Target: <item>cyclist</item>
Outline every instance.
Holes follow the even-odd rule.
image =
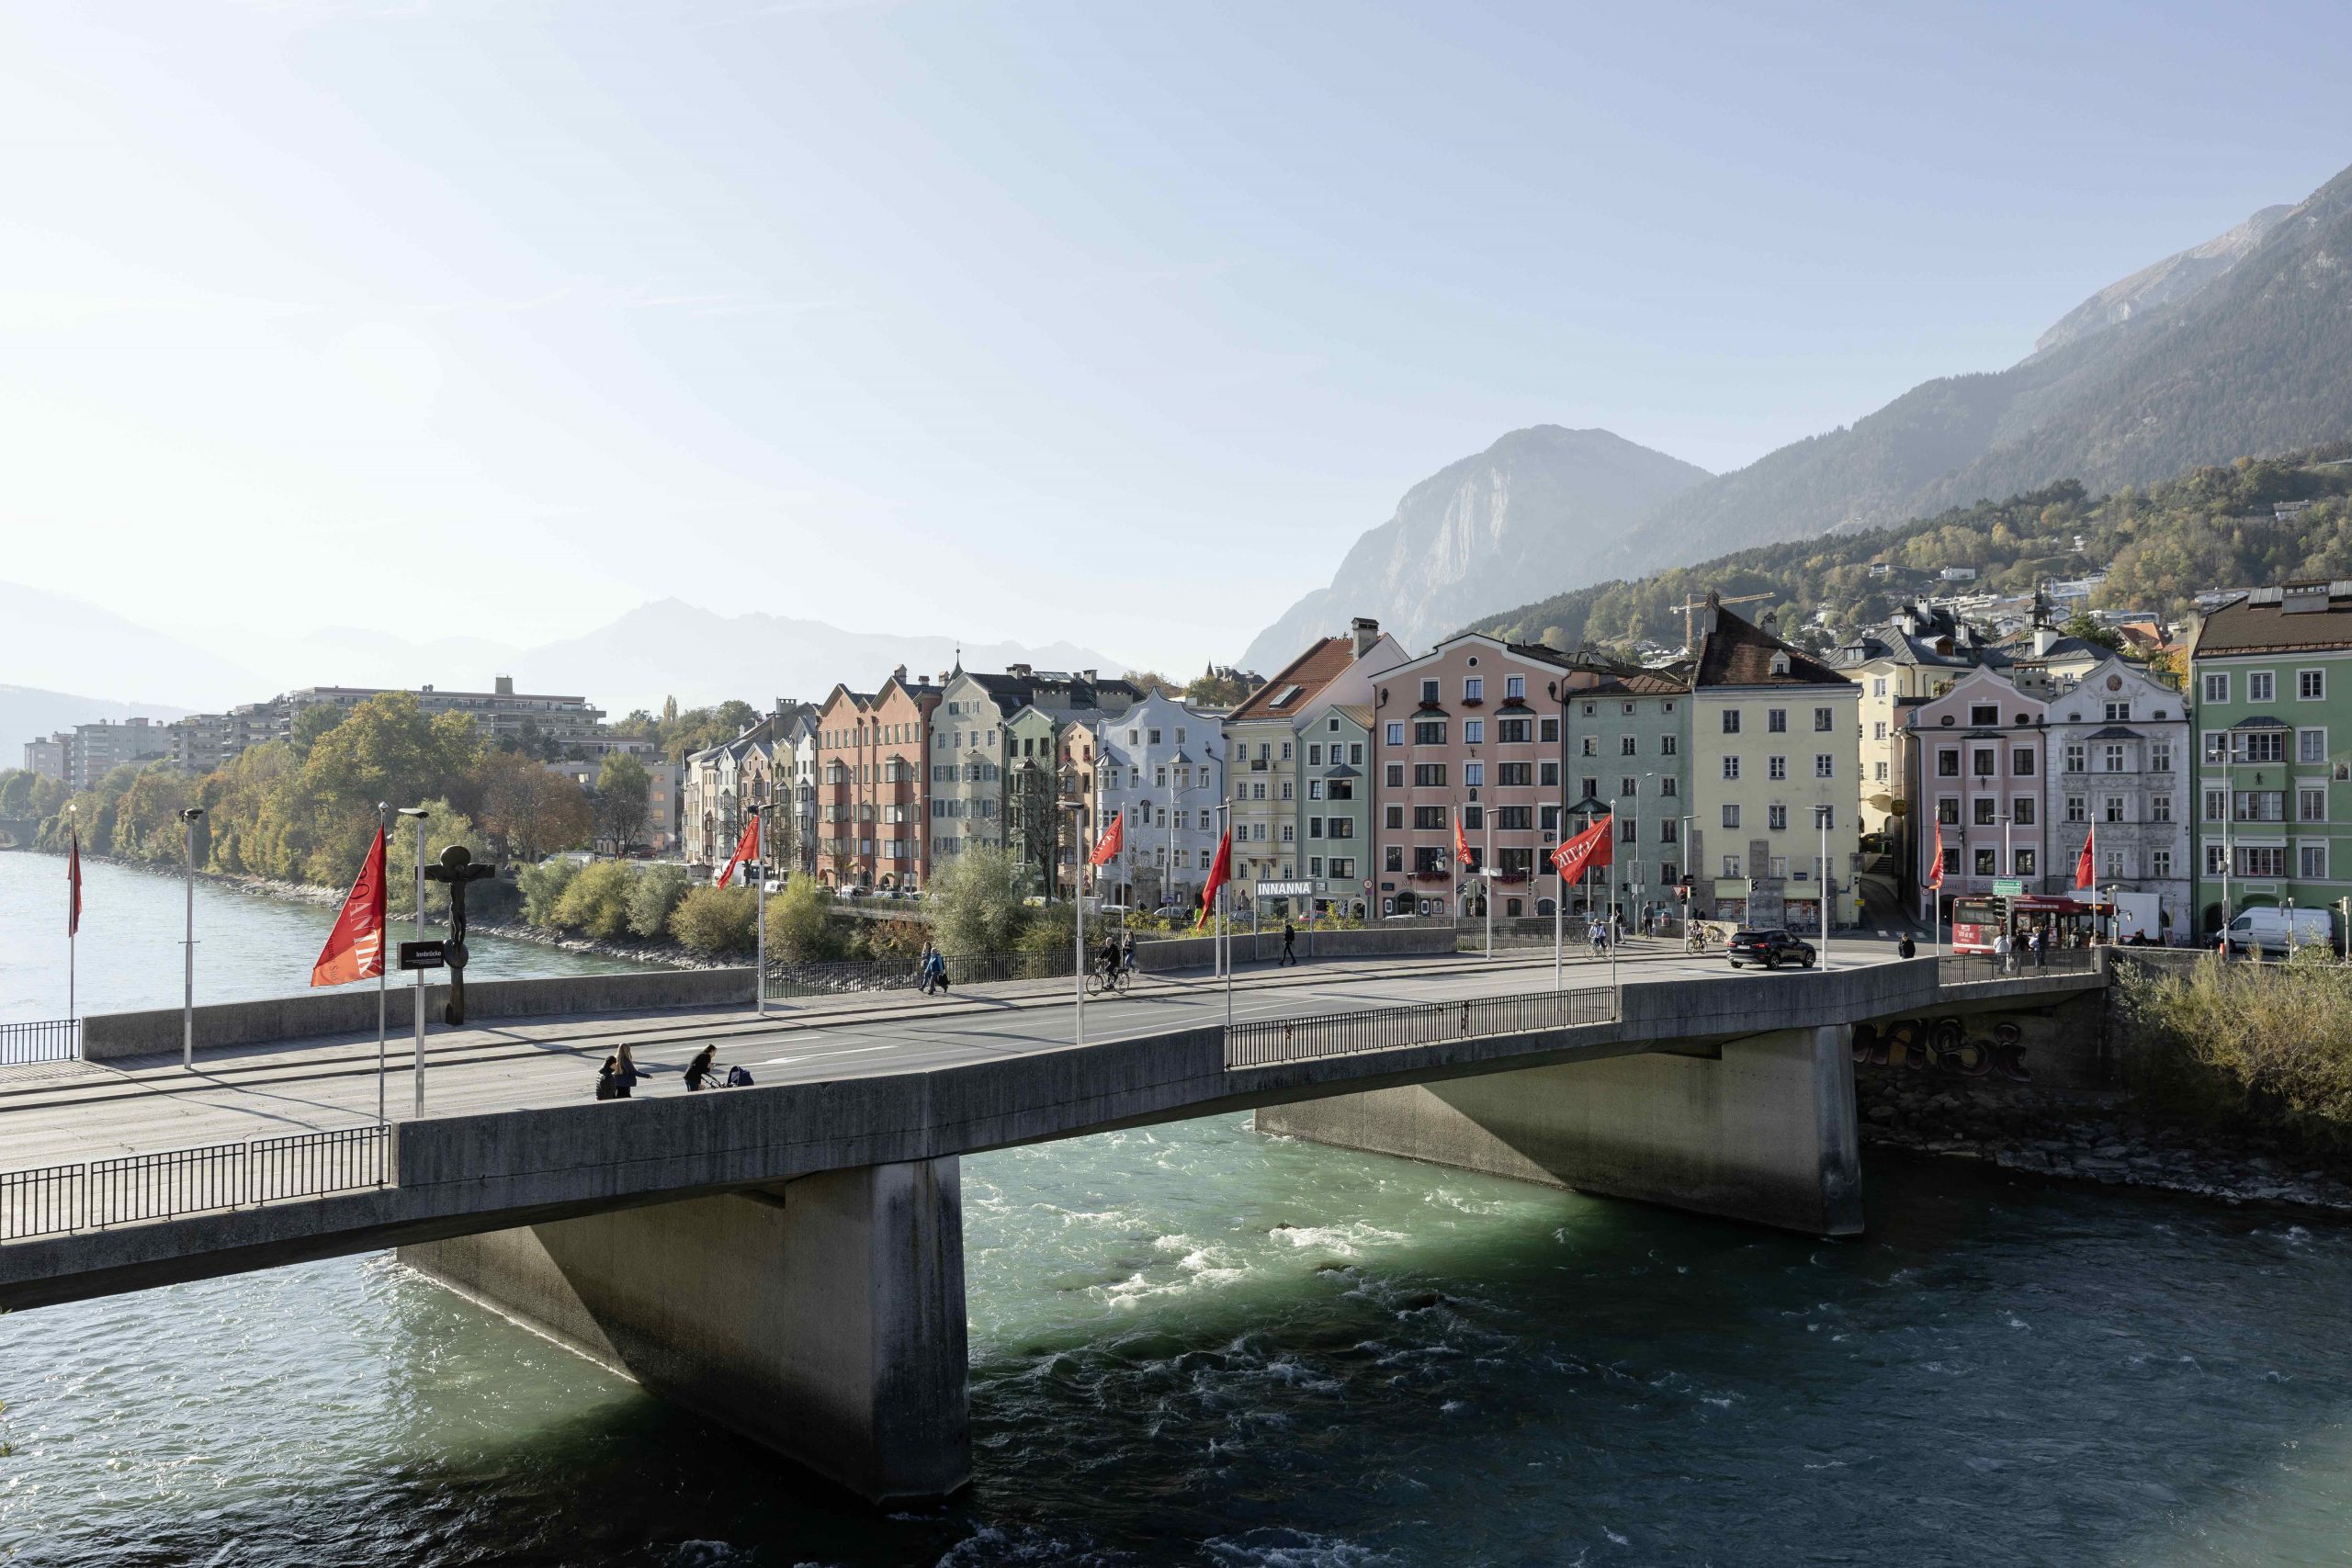
[[[1122,947],[1119,938],[1114,934],[1105,938],[1099,953],[1098,970],[1106,987],[1115,984],[1122,961]]]

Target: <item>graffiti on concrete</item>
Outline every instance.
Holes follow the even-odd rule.
[[[1978,1032],[1972,1032],[1970,1021],[1955,1016],[1938,1019],[1908,1019],[1882,1023],[1860,1023],[1853,1026],[1852,1053],[1857,1065],[1938,1071],[1965,1077],[1981,1077],[1995,1074],[2019,1083],[2032,1081],[2025,1062],[2025,1047],[2020,1028],[2009,1020],[1976,1021]]]

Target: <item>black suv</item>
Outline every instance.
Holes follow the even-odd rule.
[[[1768,969],[1776,969],[1784,963],[1793,962],[1807,969],[1813,967],[1817,960],[1815,948],[1783,930],[1739,931],[1731,939],[1727,951],[1731,967],[1737,968],[1751,961]]]

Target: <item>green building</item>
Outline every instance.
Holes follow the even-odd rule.
[[[2197,931],[2209,936],[2237,913],[2262,907],[2327,908],[2352,894],[2352,580],[2259,588],[2207,615],[2191,643],[2190,670],[2198,746]]]

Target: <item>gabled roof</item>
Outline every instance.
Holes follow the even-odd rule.
[[[1788,644],[1717,604],[1709,605],[1710,626],[1702,637],[1693,682],[1694,687],[1726,686],[1852,686],[1852,681],[1813,656]],[[1774,671],[1775,655],[1787,655],[1784,671]]]
[[[1354,662],[1353,646],[1351,637],[1335,636],[1320,638],[1226,716],[1227,722],[1293,718],[1302,712],[1314,696]]]
[[[2352,582],[2292,583],[2280,588],[2258,589],[2210,613],[2198,632],[2193,645],[2196,657],[2244,652],[2311,651],[2352,648]],[[2290,592],[2299,608],[2290,612],[2286,606]]]

